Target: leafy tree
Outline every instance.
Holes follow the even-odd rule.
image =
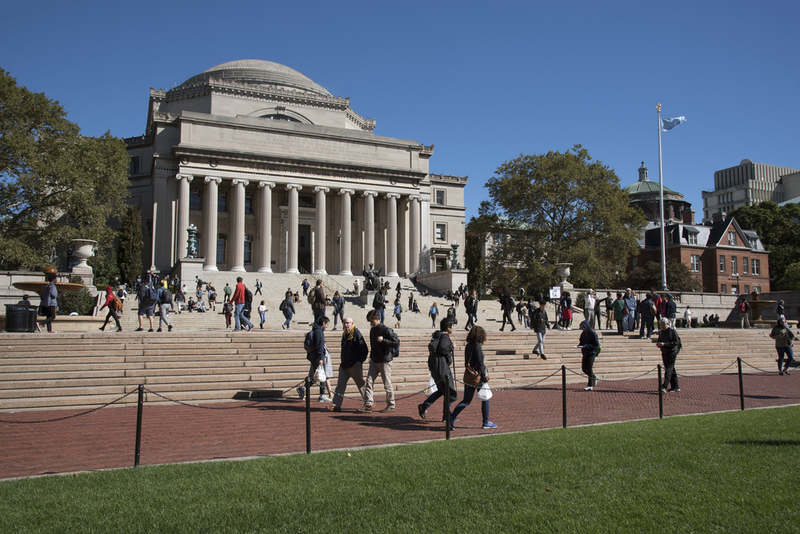
[[[800,262],[796,262],[787,267],[782,277],[778,281],[779,290],[784,291],[796,291],[800,290]]]
[[[628,256],[638,254],[639,248],[636,240],[641,234],[646,222],[641,211],[631,207],[627,196],[619,186],[619,179],[612,170],[597,160],[592,160],[587,150],[576,144],[571,150],[537,155],[523,155],[502,164],[486,184],[491,200],[482,207],[482,225],[496,236],[492,257],[493,267],[487,266],[487,271],[497,272],[512,265],[520,266],[521,286],[527,284],[528,291],[538,291],[559,281],[554,271],[556,263],[572,263],[570,282],[578,286],[588,287],[609,286],[615,279],[615,273],[624,270]]]
[[[94,272],[94,284],[96,287],[109,285],[114,277],[119,276],[119,270],[116,258],[116,249],[112,246],[108,247],[98,248],[93,255],[88,261]]]
[[[128,206],[120,226],[118,241],[117,261],[120,273],[120,281],[129,285],[133,283],[137,275],[141,273],[143,269],[141,257],[143,245],[143,238],[141,222],[141,215],[139,209],[134,206]]]
[[[796,204],[788,204],[781,207],[770,201],[765,201],[757,205],[738,208],[730,213],[737,221],[742,228],[757,232],[766,250],[770,251],[769,262],[771,289],[778,290],[786,289],[778,282],[784,276],[789,266],[800,261],[800,207]]]
[[[700,279],[692,274],[689,268],[680,262],[673,259],[668,259],[666,267],[668,284],[671,290],[684,292],[693,291],[700,291],[702,288],[702,283]],[[661,262],[650,262],[643,267],[638,267],[628,274],[627,281],[627,285],[637,288],[646,289],[660,289],[662,284],[662,275]]]
[[[17,85],[16,80],[0,68],[0,268],[35,268],[49,262],[44,257],[55,251],[64,255],[71,239],[78,238],[94,239],[103,246],[113,240],[114,232],[108,225],[108,221],[123,211],[128,194],[127,170],[129,159],[122,141],[107,133],[99,138],[82,137],[78,126],[66,119],[66,113],[59,103]]]

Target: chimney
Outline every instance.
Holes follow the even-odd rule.
[[[682,220],[683,224],[694,224],[694,220],[695,210],[690,208],[686,208],[681,212]]]
[[[712,215],[712,221],[716,222],[724,220],[726,216],[726,214],[724,211],[720,211]]]

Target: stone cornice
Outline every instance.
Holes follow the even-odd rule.
[[[468,176],[463,177],[438,174],[428,174],[431,183],[445,183],[466,184],[468,180]]]
[[[363,118],[351,108],[348,107],[346,110],[346,116],[348,120],[363,130],[369,131],[373,131],[376,126],[376,119]]]

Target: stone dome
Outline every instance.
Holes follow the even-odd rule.
[[[211,78],[254,84],[272,85],[314,92],[326,96],[332,96],[327,90],[303,74],[289,67],[273,62],[261,60],[238,60],[220,64],[186,80],[183,85],[204,82]]]

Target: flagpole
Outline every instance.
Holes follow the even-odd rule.
[[[662,155],[661,132],[662,126],[660,114],[661,104],[657,104],[657,121],[658,143],[659,184],[660,191],[659,204],[660,209],[661,239],[661,255],[662,277],[662,290],[667,290],[666,269],[666,255],[665,232],[664,207],[663,171],[662,166]]]

